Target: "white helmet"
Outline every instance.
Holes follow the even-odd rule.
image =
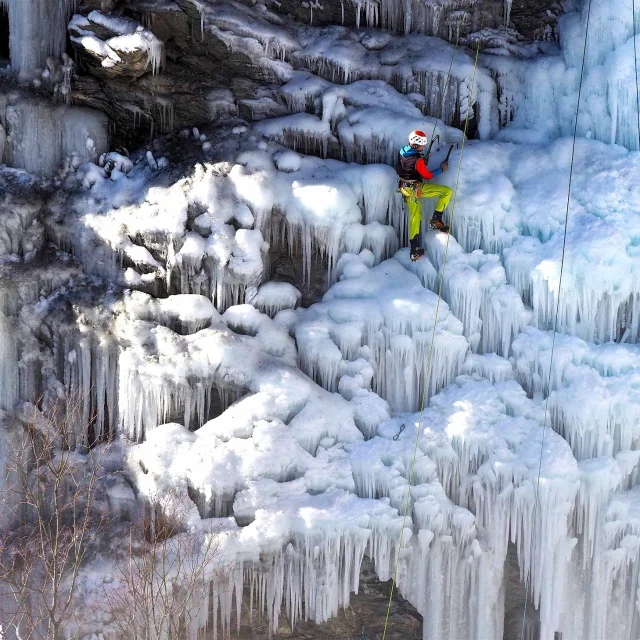
[[[424,132],[419,130],[415,130],[410,134],[409,139],[409,143],[413,145],[426,146],[428,142],[428,138]]]

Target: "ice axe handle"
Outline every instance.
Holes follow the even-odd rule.
[[[453,149],[459,145],[456,143],[455,143],[450,146],[448,153],[444,162],[447,163],[449,162],[451,154]]]
[[[424,157],[426,163],[428,164],[433,146],[436,140],[437,140],[439,143],[440,139],[439,135],[436,135],[431,141],[428,148],[427,152]]]

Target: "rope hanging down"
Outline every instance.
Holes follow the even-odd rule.
[[[581,96],[584,76],[591,11],[592,0],[588,0],[588,9],[585,34],[583,56],[577,101],[569,179],[564,226],[564,232],[558,290],[554,322],[547,389],[548,393],[545,404],[543,427],[535,496],[530,547],[530,557],[533,558],[537,510],[539,502],[539,494],[541,474],[548,417],[548,410],[553,362],[559,314],[560,301],[566,253],[567,236],[572,182],[574,166]],[[532,577],[530,574],[526,584],[524,607],[520,639],[524,640],[527,608]]]
[[[428,384],[430,376],[433,356],[433,352],[444,279],[450,242],[450,230],[447,234],[447,239],[439,282],[438,295],[433,328],[426,368],[421,404],[419,421],[417,427],[413,454],[408,481],[407,495],[405,500],[403,520],[395,563],[394,571],[382,639],[385,640],[388,626],[401,552],[403,547],[403,537],[410,503],[411,489],[418,449],[420,432],[424,413]],[[469,93],[468,104],[458,166],[450,223],[451,228],[454,218],[464,149],[472,108],[472,103],[481,44],[481,37],[478,37],[471,88]],[[483,0],[482,10],[481,33],[484,27],[486,0]]]
[[[632,19],[633,28],[632,32],[634,55],[635,78],[636,82],[637,113],[638,133],[639,151],[640,149],[640,88],[638,66],[637,44],[636,31],[636,11],[635,0],[632,0]]]
[[[429,151],[436,138],[436,133],[438,120],[442,119],[447,92],[448,90],[455,58],[459,47],[460,37],[460,30],[458,29],[456,41],[447,76],[443,90],[442,98],[440,106],[440,114],[435,119],[433,130],[430,138]],[[467,0],[465,11],[468,12],[470,7],[471,0]]]

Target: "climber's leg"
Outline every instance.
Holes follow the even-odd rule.
[[[422,215],[422,202],[416,191],[412,189],[412,195],[405,198],[409,211],[410,221],[410,258],[414,261],[424,256],[424,250],[420,245],[420,235]]]
[[[432,229],[445,233],[449,233],[449,228],[443,221],[443,214],[450,201],[452,195],[452,191],[449,187],[442,185],[437,185],[427,184],[423,186],[422,193],[422,197],[437,197],[438,201],[436,205],[436,210],[430,222],[430,225]]]
[[[409,238],[412,239],[419,235],[421,226],[422,214],[422,201],[417,195],[417,194],[413,188],[411,196],[405,198],[408,207],[410,223],[409,228]]]
[[[444,185],[426,184],[422,188],[422,198],[430,198],[437,197],[438,199],[436,206],[436,213],[442,214],[449,204],[452,196],[452,191],[450,187]]]

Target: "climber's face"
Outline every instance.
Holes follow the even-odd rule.
[[[426,145],[421,145],[413,144],[412,147],[420,152],[422,152],[426,147]]]

